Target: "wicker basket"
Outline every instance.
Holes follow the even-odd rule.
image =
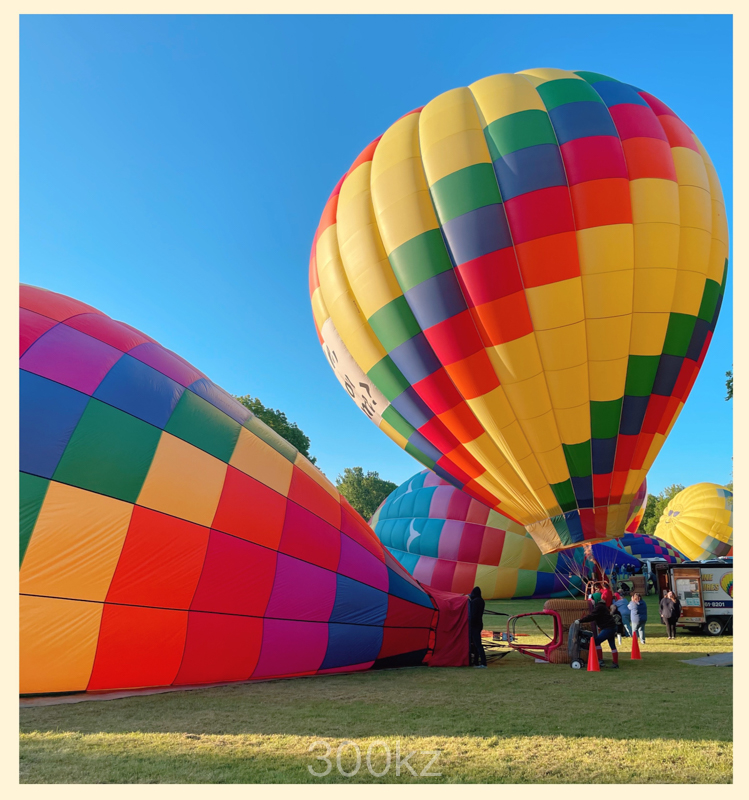
[[[567,644],[569,627],[576,620],[590,612],[590,606],[587,600],[581,599],[549,599],[544,604],[544,610],[552,610],[558,613],[562,621],[563,637],[562,645],[550,654],[550,663],[557,664],[566,664],[570,663]]]

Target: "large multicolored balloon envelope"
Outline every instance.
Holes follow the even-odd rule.
[[[655,535],[678,550],[691,560],[706,560],[718,557],[732,556],[733,536],[733,492],[722,486],[710,483],[700,483],[688,487],[676,495],[666,507],[655,530]]]
[[[440,640],[436,601],[385,550],[373,532],[317,468],[205,375],[146,335],[74,299],[36,288],[21,286],[20,431],[20,668],[22,693],[47,693],[195,684],[357,670],[380,666],[433,663]]]
[[[578,549],[572,553],[544,555],[523,527],[451,485],[430,470],[424,470],[406,481],[386,498],[369,522],[380,540],[410,573],[423,584],[447,591],[467,593],[478,584],[485,599],[544,597],[565,597],[575,594],[580,585],[577,568],[572,570],[568,561],[576,556],[581,563],[582,551]]]
[[[365,414],[400,446],[441,477],[528,529],[544,553],[621,536],[629,519],[630,504],[683,407],[706,354],[720,310],[727,273],[728,235],[724,202],[715,169],[697,137],[671,109],[648,92],[597,73],[535,68],[518,74],[495,75],[443,94],[400,119],[362,152],[332,192],[315,235],[310,259],[310,292],[315,323],[326,357],[342,385]]]

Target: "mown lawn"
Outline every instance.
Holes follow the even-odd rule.
[[[651,612],[642,662],[630,661],[627,639],[619,671],[583,672],[561,665],[541,665],[514,652],[485,670],[420,668],[248,684],[105,701],[20,709],[20,781],[26,783],[343,782],[654,783],[730,783],[732,779],[732,669],[688,666],[680,660],[732,649],[732,637],[683,636],[669,643],[650,597]],[[361,767],[352,778],[340,773],[336,764],[336,749],[346,741],[354,741],[361,751]],[[382,777],[371,776],[366,763],[367,748],[376,741],[384,742],[391,751],[390,769]],[[544,601],[501,601],[488,604],[491,609],[514,613],[540,609]],[[356,768],[356,752],[350,744],[340,752],[341,769],[349,774]],[[325,746],[308,751],[317,739],[331,745],[331,772],[317,778],[308,770],[324,771]],[[370,759],[373,772],[386,771],[385,746],[374,745]],[[400,775],[396,774],[396,746],[402,755],[416,751],[409,761],[417,776],[401,763]],[[432,758],[423,751],[440,751],[428,770],[437,776],[420,776]],[[502,618],[487,616],[484,621],[503,628]]]

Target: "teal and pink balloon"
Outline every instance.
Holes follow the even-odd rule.
[[[421,583],[442,590],[467,593],[475,586],[479,586],[485,599],[569,596],[579,584],[577,568],[571,569],[569,561],[581,561],[582,551],[578,550],[557,554],[544,555],[524,528],[441,478],[430,470],[424,470],[403,483],[382,503],[370,522],[380,540],[404,567]]]

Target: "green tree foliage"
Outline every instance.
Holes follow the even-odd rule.
[[[646,509],[642,520],[637,532],[646,534],[652,536],[665,509],[672,498],[686,487],[680,484],[672,484],[656,495],[650,494],[647,499]]]
[[[725,400],[732,400],[733,394],[733,378],[732,369],[726,372],[726,388],[727,394]]]
[[[370,471],[365,474],[362,467],[345,468],[343,474],[336,479],[336,486],[339,491],[358,512],[368,521],[381,503],[389,494],[398,487],[395,483],[381,479],[377,471]]]
[[[241,404],[251,411],[267,425],[291,444],[312,463],[316,463],[316,458],[309,454],[310,440],[298,426],[296,422],[290,422],[284,412],[264,406],[260,400],[249,395],[235,397]]]

